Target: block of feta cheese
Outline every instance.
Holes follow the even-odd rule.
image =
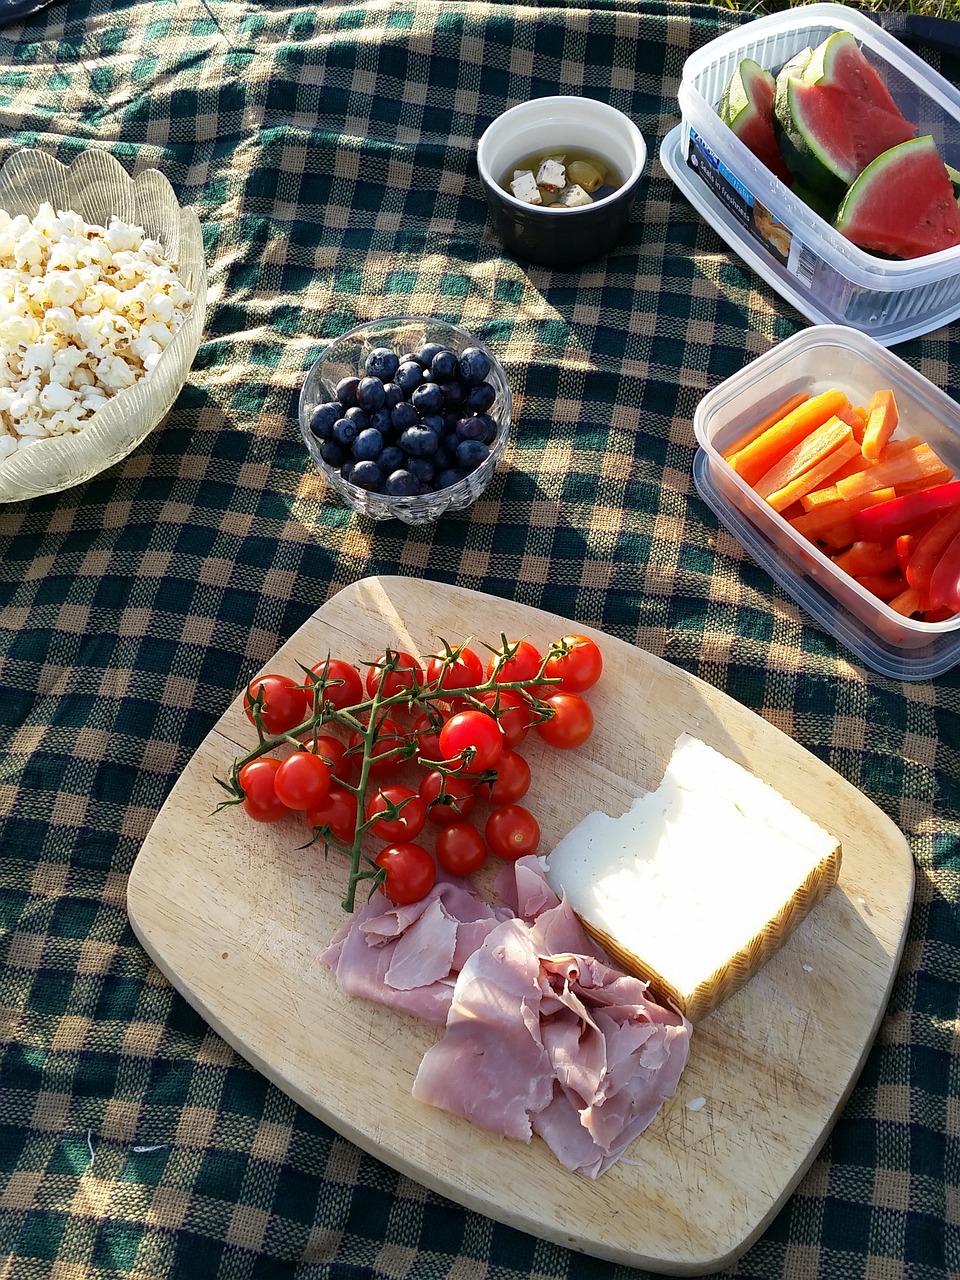
[[[537,186],[546,193],[557,194],[566,184],[566,172],[564,164],[557,158],[548,158],[543,160],[539,167],[536,178]]]
[[[556,203],[563,207],[577,207],[594,203],[592,197],[578,184],[568,184],[561,189],[557,196]]]
[[[516,170],[510,185],[512,193],[517,199],[527,203],[538,205],[542,203],[542,196],[532,171],[528,170]]]
[[[652,992],[695,1022],[742,987],[779,948],[818,901],[837,883],[842,856],[840,842],[753,773],[686,733],[679,737],[659,788],[638,798],[619,819],[593,812],[560,841],[548,858],[548,880],[557,893],[564,893],[586,929],[624,970],[648,981]]]

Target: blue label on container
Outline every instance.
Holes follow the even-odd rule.
[[[687,164],[722,203],[737,222],[779,262],[785,265],[790,255],[791,235],[789,229],[776,219],[743,183],[720,159],[713,150],[695,130],[690,129],[690,145],[687,157]]]

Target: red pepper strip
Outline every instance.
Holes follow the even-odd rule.
[[[960,481],[952,481],[921,490],[872,506],[861,509],[852,518],[857,537],[861,540],[884,542],[892,541],[899,534],[908,531],[930,516],[943,514],[960,504]]]
[[[960,533],[956,533],[944,551],[934,569],[931,577],[927,603],[929,609],[949,608],[953,613],[960,612]]]
[[[855,580],[865,589],[882,600],[887,601],[891,600],[902,593],[908,585],[900,573],[895,574],[873,575],[855,575]]]
[[[909,560],[919,540],[917,533],[910,532],[899,535],[894,543],[898,562],[901,571],[905,573]]]
[[[865,575],[882,575],[900,567],[895,545],[870,542],[859,541],[854,543],[842,553],[834,557],[834,563],[846,572],[854,576]]]
[[[933,572],[948,545],[960,531],[960,507],[940,517],[918,540],[909,561],[906,571],[906,578],[909,585],[915,587],[925,598],[929,589]]]

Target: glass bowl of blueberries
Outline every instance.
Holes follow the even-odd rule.
[[[327,482],[345,505],[374,520],[397,519],[409,525],[429,524],[447,512],[465,509],[484,492],[506,445],[512,414],[512,397],[504,370],[493,354],[468,331],[439,320],[417,317],[391,317],[368,323],[343,334],[324,349],[308,373],[300,395],[299,424],[307,449]]]

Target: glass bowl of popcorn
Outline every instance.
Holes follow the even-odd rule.
[[[109,153],[88,149],[67,165],[36,149],[16,151],[0,169],[0,503],[24,501],[79,485],[128,456],[168,414],[184,384],[200,344],[206,309],[206,275],[201,232],[195,211],[181,207],[167,178],[148,168],[133,179]]]

